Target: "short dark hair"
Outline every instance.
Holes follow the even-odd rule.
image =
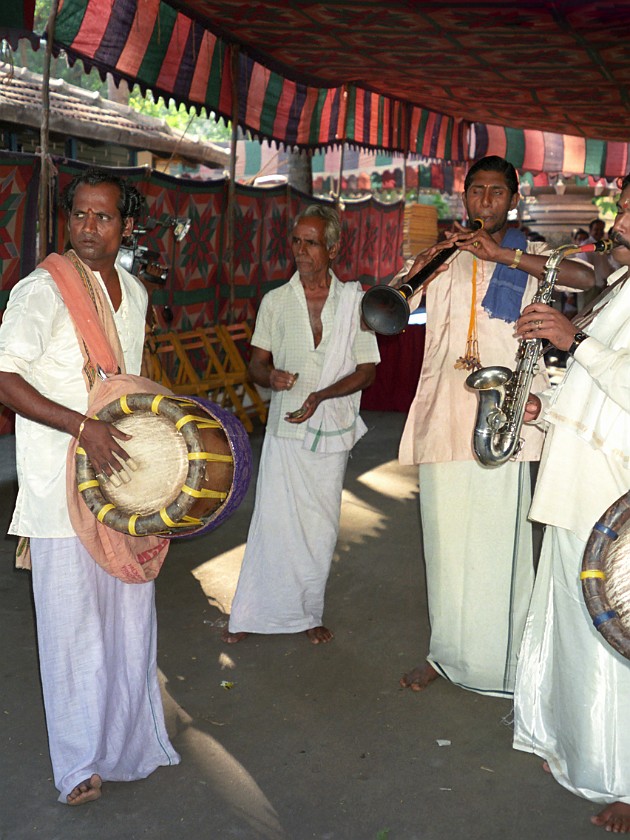
[[[503,158],[496,155],[492,155],[481,158],[473,163],[466,174],[464,186],[464,192],[467,191],[475,174],[480,171],[490,171],[502,173],[505,178],[507,186],[512,195],[518,193],[519,189],[518,177],[515,168],[510,162]]]
[[[144,198],[137,189],[125,179],[120,177],[109,171],[95,167],[91,167],[76,175],[63,191],[60,197],[60,205],[67,217],[71,213],[76,190],[80,185],[97,186],[104,184],[111,184],[117,187],[120,193],[117,206],[123,220],[130,217],[137,220],[143,210]]]
[[[296,216],[294,223],[294,227],[302,220],[313,217],[321,219],[325,222],[324,237],[327,250],[338,244],[341,238],[341,222],[337,210],[330,206],[314,204],[308,206]]]
[[[605,224],[603,220],[598,217],[589,222],[589,231],[594,225],[599,224]]]

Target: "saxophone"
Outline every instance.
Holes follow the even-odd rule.
[[[471,373],[466,380],[466,386],[478,391],[479,401],[473,437],[473,448],[476,456],[482,465],[490,467],[498,466],[517,455],[522,446],[521,430],[525,409],[533,378],[538,371],[538,360],[541,354],[543,339],[521,339],[516,357],[516,366],[514,372],[503,366],[484,367]],[[531,303],[550,304],[561,261],[564,257],[581,252],[609,252],[614,246],[614,242],[606,239],[585,246],[565,245],[552,251],[545,265],[542,278]]]

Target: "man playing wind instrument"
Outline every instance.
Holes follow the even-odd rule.
[[[467,174],[462,199],[469,220],[480,219],[484,229],[473,231],[462,229],[418,256],[411,271],[411,277],[440,249],[456,243],[460,251],[426,288],[427,323],[425,352],[418,387],[400,443],[400,462],[419,465],[420,504],[431,632],[427,661],[403,676],[400,685],[420,691],[439,676],[470,690],[503,697],[513,695],[518,650],[534,578],[534,553],[531,524],[526,520],[531,498],[530,463],[538,460],[544,435],[536,428],[524,429],[524,444],[516,459],[493,469],[481,466],[473,455],[472,438],[478,402],[477,393],[464,386],[468,372],[484,365],[503,365],[513,370],[518,344],[513,327],[524,305],[532,299],[546,263],[546,243],[529,242],[522,231],[508,226],[508,214],[518,203],[518,181],[514,166],[502,158],[490,155],[472,164]],[[592,269],[581,261],[562,262],[557,282],[577,288],[589,288],[593,283]],[[542,363],[536,384],[546,388],[547,380]]]

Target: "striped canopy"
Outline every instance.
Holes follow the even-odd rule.
[[[471,3],[350,0],[307,2],[303,0],[269,0],[265,3],[225,0],[63,0],[56,22],[55,45],[86,64],[176,101],[232,119],[254,134],[292,147],[315,148],[344,143],[458,162],[470,159],[482,146],[522,147],[527,158],[531,132],[576,138],[561,143],[572,166],[581,157],[586,174],[620,175],[619,163],[627,164],[627,145],[630,138],[630,51],[626,47],[630,33],[630,3],[527,0],[527,4],[487,0]],[[563,170],[565,154],[539,164]],[[612,153],[602,147],[604,141],[615,145]]]

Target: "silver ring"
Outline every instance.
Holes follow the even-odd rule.
[[[95,478],[100,482],[105,483],[109,481],[109,477],[103,472],[99,472],[101,473],[96,473]]]

